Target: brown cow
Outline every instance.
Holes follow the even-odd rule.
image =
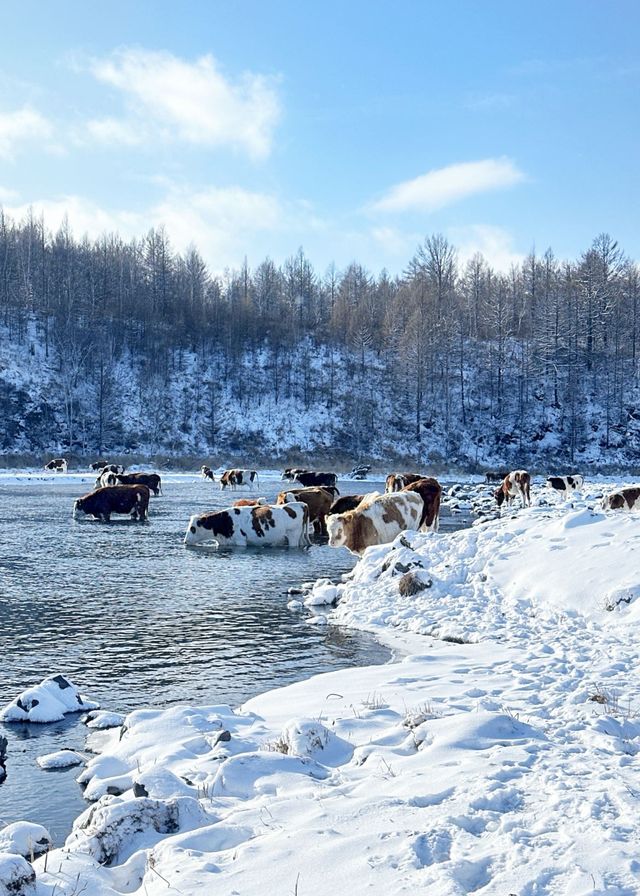
[[[232,507],[249,507],[266,505],[268,500],[264,497],[260,497],[258,498],[250,498],[238,499],[233,502]]]
[[[116,480],[119,485],[145,485],[157,496],[162,493],[161,482],[161,478],[159,474],[155,473],[132,473],[116,475]]]
[[[112,513],[123,514],[129,514],[135,519],[143,520],[147,517],[150,497],[150,490],[146,485],[137,484],[106,487],[99,488],[83,496],[75,501],[73,511],[74,518],[79,518],[80,512],[108,522]]]
[[[424,509],[420,521],[419,528],[424,531],[438,532],[441,495],[442,490],[440,485],[436,479],[429,477],[425,477],[405,486],[402,490],[404,492],[410,491],[418,493],[424,502]]]
[[[309,520],[313,525],[315,535],[326,536],[327,532],[325,521],[334,499],[334,489],[317,487],[309,487],[305,488],[293,488],[279,492],[276,503],[280,505],[289,503],[293,501],[305,503],[309,511]]]
[[[399,492],[408,485],[423,478],[423,474],[417,473],[411,473],[405,472],[403,473],[391,473],[386,477],[385,486],[385,493]]]
[[[640,509],[640,487],[636,486],[623,488],[603,497],[601,505],[603,509],[620,510],[628,510],[630,511]]]
[[[519,495],[522,501],[523,507],[531,504],[530,493],[530,474],[524,470],[516,470],[508,474],[504,479],[502,483],[494,492],[494,496],[499,508],[506,501],[508,505]]]

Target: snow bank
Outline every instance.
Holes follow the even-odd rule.
[[[99,704],[81,695],[75,685],[62,675],[58,674],[45,679],[39,684],[24,691],[0,711],[0,721],[7,722],[31,722],[44,723],[62,720],[65,714],[100,708]]]
[[[52,839],[47,829],[38,824],[22,821],[7,825],[0,832],[0,853],[12,853],[23,857],[32,859],[47,851],[51,847]]]
[[[335,593],[340,601],[328,619],[402,638],[411,632],[420,649],[396,664],[330,672],[256,697],[236,710],[220,705],[137,711],[126,717],[123,727],[105,732],[102,752],[79,774],[87,799],[96,800],[78,820],[64,848],[36,861],[39,896],[71,896],[79,879],[95,896],[181,894],[351,893],[544,894],[638,893],[637,818],[640,802],[640,694],[633,559],[640,532],[640,514],[602,515],[589,495],[570,503],[550,501],[451,535],[406,533],[392,544],[370,549]],[[327,581],[310,590],[323,595]]]

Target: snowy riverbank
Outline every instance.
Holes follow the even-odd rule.
[[[101,751],[80,774],[92,803],[63,847],[36,861],[38,896],[72,894],[85,884],[92,896],[126,893],[314,894],[397,893],[422,890],[439,894],[632,894],[640,892],[636,818],[640,808],[638,647],[634,629],[640,612],[640,585],[633,562],[640,542],[640,515],[600,513],[596,491],[570,505],[554,500],[466,530],[438,536],[409,533],[392,545],[371,549],[339,590],[340,601],[330,618],[338,624],[368,629],[415,652],[398,664],[332,672],[254,698],[235,711],[223,706],[131,712],[122,728],[99,734]]]

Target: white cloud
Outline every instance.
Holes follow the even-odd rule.
[[[519,265],[524,259],[526,254],[515,251],[513,244],[513,236],[507,231],[499,227],[488,225],[472,225],[464,228],[453,228],[449,230],[447,235],[456,246],[459,260],[463,265],[477,253],[482,254],[488,264],[496,270],[502,272],[508,272],[512,265]]]
[[[421,211],[431,212],[478,193],[509,187],[524,180],[525,176],[509,158],[505,157],[455,164],[431,171],[414,179],[400,183],[391,188],[382,198],[371,205],[371,210],[386,212]]]
[[[407,260],[415,250],[415,246],[420,242],[421,238],[420,234],[403,232],[395,228],[384,226],[371,228],[371,236],[376,245],[386,253]]]
[[[66,218],[75,235],[80,236],[86,233],[93,238],[105,233],[118,232],[124,239],[142,236],[148,229],[164,224],[173,246],[181,252],[194,243],[214,272],[219,272],[228,266],[238,266],[258,234],[276,231],[284,225],[285,213],[278,199],[267,194],[254,193],[235,187],[198,190],[172,187],[162,199],[140,211],[110,210],[82,196],[70,195],[18,205],[5,205],[5,212],[16,219],[23,219],[31,208],[36,216],[43,215],[47,228],[56,231]]]
[[[280,107],[275,78],[247,72],[234,81],[223,75],[213,55],[206,55],[191,63],[166,52],[149,51],[141,48],[131,48],[118,51],[107,58],[93,61],[90,66],[91,73],[102,82],[118,89],[125,96],[129,112],[129,117],[121,121],[111,118],[92,120],[87,125],[89,135],[96,139],[131,143],[145,143],[149,138],[149,131],[166,140],[180,140],[193,144],[210,147],[227,145],[239,148],[255,158],[267,157],[271,149],[274,129],[280,117]]]
[[[28,141],[48,139],[52,136],[53,128],[50,122],[37,111],[27,105],[13,112],[0,113],[0,157],[13,158],[18,144]]]

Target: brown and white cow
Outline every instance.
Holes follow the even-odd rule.
[[[67,473],[68,466],[66,459],[62,458],[55,458],[50,461],[46,464],[44,468],[50,471],[54,471],[58,473]]]
[[[517,470],[511,472],[506,476],[501,484],[494,492],[494,496],[499,508],[506,501],[509,505],[518,495],[521,498],[523,507],[531,504],[530,493],[530,474],[524,470]]]
[[[361,505],[354,510],[340,514],[328,516],[326,522],[330,546],[346,546],[351,552],[361,556],[369,546],[391,542],[399,533],[407,529],[418,529],[424,506],[422,498],[414,492],[367,496]]]
[[[233,502],[233,507],[249,507],[265,505],[268,503],[266,497],[259,497],[257,498],[248,498],[238,499]]]
[[[438,481],[431,477],[424,477],[405,486],[401,492],[414,492],[421,496],[424,505],[419,526],[420,530],[437,532],[439,525],[439,518],[442,489]]]
[[[207,479],[213,482],[215,481],[215,476],[213,471],[210,467],[206,465],[201,465],[201,474],[202,478]]]
[[[616,491],[604,496],[601,505],[604,510],[623,510],[627,511],[640,510],[640,486],[631,486]]]
[[[227,486],[233,490],[237,487],[245,485],[250,488],[255,484],[259,487],[258,474],[256,470],[240,469],[230,469],[224,471],[220,479],[220,487],[223,491]]]
[[[305,503],[309,510],[309,522],[313,526],[315,535],[323,536],[327,534],[326,530],[325,519],[329,512],[334,498],[334,489],[329,489],[313,487],[305,488],[292,488],[279,493],[276,500],[277,506],[298,501]]]
[[[572,492],[581,490],[584,484],[584,479],[583,475],[574,474],[566,476],[551,476],[547,477],[546,486],[556,491],[563,492],[567,494]]]
[[[99,488],[74,501],[73,514],[76,519],[83,513],[108,522],[112,513],[130,515],[135,519],[143,520],[147,517],[150,497],[150,489],[145,485],[138,484]]]
[[[264,505],[252,507],[232,507],[216,512],[194,515],[190,518],[184,540],[186,545],[195,545],[216,542],[219,547],[246,547],[251,546],[294,547],[304,547],[310,544],[308,534],[308,507],[301,501],[278,506],[274,505]]]
[[[391,473],[386,477],[385,486],[385,493],[399,492],[408,485],[423,478],[423,474],[405,472],[403,473]]]

